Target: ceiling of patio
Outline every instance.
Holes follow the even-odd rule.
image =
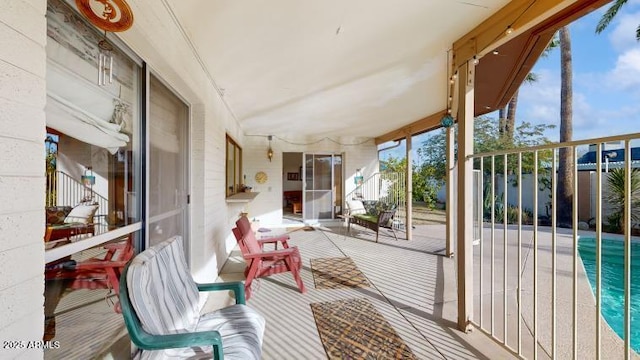
[[[314,1],[284,0],[271,1],[199,0],[167,0],[169,5],[188,36],[207,70],[215,81],[229,107],[240,122],[245,133],[294,137],[315,136],[354,136],[375,137],[443,110],[446,106],[447,51],[453,43],[506,4],[507,0],[439,0],[435,1],[409,0],[400,2],[363,0],[345,1],[332,0]]]

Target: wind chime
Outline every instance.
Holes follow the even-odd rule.
[[[98,85],[103,86],[107,84],[107,78],[110,85],[113,81],[113,56],[112,54],[113,48],[106,39],[106,30],[105,33],[105,39],[101,40],[98,44],[99,51],[98,58]]]
[[[113,46],[106,40],[107,32],[120,32],[129,29],[133,23],[133,14],[129,6],[125,0],[76,0],[76,5],[78,9],[89,21],[100,29],[104,31],[104,38],[98,42],[98,85],[102,86],[113,83],[113,71],[114,67],[113,50]]]

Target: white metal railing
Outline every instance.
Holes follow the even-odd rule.
[[[366,179],[353,190],[346,195],[346,200],[370,200],[381,201],[388,204],[392,204],[396,206],[396,211],[393,220],[395,227],[404,227],[406,223],[406,182],[404,173],[388,172],[380,172],[372,175]]]
[[[105,217],[108,213],[108,199],[89,188],[68,174],[62,171],[46,172],[46,206],[75,206],[81,202],[89,199],[99,205],[96,215],[99,215],[96,221],[106,221]]]
[[[632,213],[639,204],[638,190],[631,187],[640,180],[632,182],[632,161],[631,141],[640,139],[640,133],[478,154],[468,157],[479,172],[479,181],[484,187],[477,206],[483,206],[484,224],[479,234],[480,242],[474,249],[474,288],[476,293],[472,324],[519,357],[537,359],[542,351],[552,358],[600,358],[605,347],[607,356],[631,358],[640,346],[640,339],[632,339],[631,325],[631,277],[632,241]],[[624,145],[624,159],[610,168],[624,168],[624,200],[621,235],[604,232],[604,226],[612,227],[605,218],[603,191],[609,188],[609,164],[603,169],[605,149],[613,141]],[[603,323],[603,289],[603,277],[612,275],[601,272],[605,261],[621,261],[623,268],[622,290],[624,294],[623,329],[619,336],[606,334],[615,327]],[[568,223],[559,224],[560,216],[564,219],[568,208],[561,208],[558,194],[559,184],[563,179],[558,177],[560,151],[565,151],[574,156],[568,168],[573,178],[569,191],[573,194],[570,204],[572,215]],[[581,291],[592,286],[587,278],[579,250],[580,235],[595,237],[595,280],[592,291],[593,303]],[[577,160],[582,146],[595,144],[596,162],[588,181],[580,182]],[[623,259],[603,259],[602,241],[610,237],[619,238],[624,244]],[[596,214],[592,220],[579,217],[580,209],[587,206],[594,209],[580,214]],[[593,228],[587,229],[585,224],[593,224]]]

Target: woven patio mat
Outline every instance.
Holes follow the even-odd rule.
[[[387,321],[370,302],[364,299],[348,299],[339,301],[316,303],[310,304],[321,340],[329,359],[418,359],[399,336]]]
[[[331,289],[348,287],[353,288],[361,288],[370,286],[368,281],[350,257],[339,257],[337,258],[323,258],[311,259],[311,267],[316,289]]]
[[[311,226],[293,226],[291,227],[286,227],[286,233],[291,233],[297,231],[313,231],[317,230],[313,227]]]

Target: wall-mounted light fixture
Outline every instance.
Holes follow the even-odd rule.
[[[268,150],[267,152],[267,156],[270,162],[271,162],[274,154],[273,150],[271,146],[272,135],[270,135],[268,136],[269,144]]]

